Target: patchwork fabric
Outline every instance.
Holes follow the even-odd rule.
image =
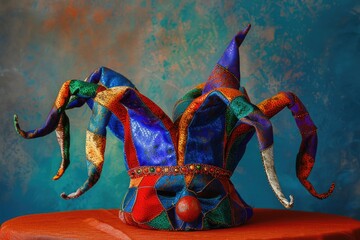
[[[317,143],[316,127],[312,121],[308,112],[297,96],[289,92],[283,92],[256,105],[251,102],[244,88],[240,86],[240,58],[238,49],[250,29],[250,25],[237,34],[231,41],[206,81],[184,95],[174,106],[172,119],[166,115],[162,109],[136,89],[134,85],[124,76],[110,69],[102,67],[93,72],[85,81],[69,80],[63,84],[45,123],[41,128],[25,132],[20,127],[17,116],[14,117],[15,129],[21,136],[28,139],[45,136],[55,130],[61,151],[62,161],[54,180],[59,179],[70,164],[70,122],[65,110],[81,107],[86,103],[92,110],[86,136],[86,154],[88,170],[88,179],[74,193],[60,195],[65,199],[77,198],[94,186],[99,179],[103,168],[107,131],[110,130],[119,140],[124,142],[124,162],[130,178],[130,185],[120,207],[119,218],[127,224],[148,229],[177,230],[199,230],[231,227],[243,224],[251,218],[253,213],[252,208],[244,201],[236,190],[230,179],[245,151],[247,143],[254,135],[257,137],[264,167],[269,183],[280,203],[287,208],[291,208],[293,204],[293,197],[286,198],[282,192],[274,167],[272,126],[269,119],[286,107],[290,109],[301,134],[302,140],[296,163],[297,177],[307,190],[314,196],[321,199],[328,197],[333,192],[334,183],[327,192],[319,194],[308,180],[311,170],[314,165]]]

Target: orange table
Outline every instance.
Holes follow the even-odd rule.
[[[222,240],[229,239],[277,239],[281,238],[296,239],[360,239],[360,221],[345,217],[327,214],[284,210],[255,209],[254,216],[246,225],[234,228],[205,231],[181,232],[173,232],[141,229],[123,224],[118,218],[118,210],[88,210],[27,215],[12,219],[2,224],[0,232],[0,239],[122,239],[126,240],[131,239],[174,239],[178,240],[183,239],[218,239]]]

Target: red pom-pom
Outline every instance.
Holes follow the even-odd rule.
[[[180,199],[176,205],[176,213],[179,217],[182,220],[186,222],[192,222],[196,220],[199,216],[201,212],[201,207],[200,203],[197,198],[196,198],[192,196],[185,196]]]

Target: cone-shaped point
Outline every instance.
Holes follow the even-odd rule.
[[[238,49],[242,43],[245,38],[251,27],[250,23],[248,26],[236,34],[224,52],[221,58],[217,63],[226,69],[227,69],[236,77],[239,82],[240,80],[240,60],[239,51]]]
[[[216,88],[223,87],[238,89],[240,88],[240,57],[238,49],[245,38],[251,27],[250,23],[248,26],[236,34],[227,47],[224,52],[222,56],[212,71],[205,85],[203,90],[203,94],[204,94]]]
[[[239,32],[238,33],[235,37],[234,37],[238,47],[240,46],[242,42],[245,38],[251,27],[251,24],[248,24],[248,26]]]

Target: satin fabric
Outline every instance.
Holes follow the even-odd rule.
[[[79,197],[93,186],[100,177],[104,161],[107,127],[118,138],[124,142],[125,164],[131,178],[130,186],[121,206],[120,217],[123,222],[143,228],[171,230],[198,230],[231,227],[243,224],[252,217],[252,208],[243,201],[231,182],[230,177],[244,154],[248,141],[256,133],[261,153],[273,147],[273,133],[270,118],[287,106],[292,112],[302,136],[302,142],[296,164],[298,178],[310,193],[319,198],[324,198],[330,195],[334,188],[333,184],[327,193],[318,194],[307,179],[314,164],[317,140],[316,128],[301,101],[293,93],[282,93],[273,98],[266,100],[257,106],[251,103],[244,89],[240,90],[239,47],[250,28],[250,25],[233,38],[205,83],[199,85],[185,95],[175,104],[172,121],[160,107],[139,92],[131,82],[121,74],[107,68],[102,67],[92,73],[85,81],[71,80],[64,83],[45,124],[41,128],[26,132],[21,129],[15,116],[15,127],[19,134],[26,138],[31,138],[45,136],[56,129],[60,146],[63,153],[63,159],[60,169],[54,179],[59,179],[69,164],[69,122],[64,110],[82,106],[86,102],[92,110],[86,136],[86,156],[88,168],[88,178],[81,187],[71,194],[62,194],[62,198],[69,199]],[[181,218],[176,212],[178,202],[188,196],[199,205],[200,214],[192,218]],[[278,182],[274,183],[276,177],[274,168],[271,173],[267,172],[271,187],[281,193]],[[273,166],[273,156],[267,156],[266,160],[268,165]]]

